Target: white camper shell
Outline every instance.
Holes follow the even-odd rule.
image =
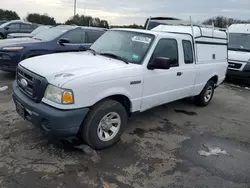
[[[233,24],[228,28],[229,40],[228,55],[228,59],[229,65],[227,75],[231,78],[243,79],[249,81],[250,79],[250,24]]]
[[[227,61],[227,53],[224,52],[227,51],[227,43],[228,45],[227,37],[227,33],[223,31],[212,29],[214,28],[208,28],[197,26],[182,26],[164,25],[160,25],[153,29],[152,30],[152,31],[156,31],[163,32],[188,34],[192,36],[193,36],[194,43],[196,52],[196,63],[200,64],[201,63],[210,63],[214,62]]]

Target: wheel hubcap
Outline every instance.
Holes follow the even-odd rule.
[[[100,140],[105,141],[109,141],[113,139],[116,136],[120,129],[121,123],[121,119],[118,113],[114,112],[111,112],[107,114],[100,120],[100,122],[98,126],[97,133]]]
[[[213,91],[213,90],[212,86],[209,86],[206,91],[205,94],[204,98],[205,102],[207,102],[211,99]]]

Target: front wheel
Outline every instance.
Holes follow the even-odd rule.
[[[208,105],[212,99],[213,98],[215,85],[213,81],[208,81],[207,83],[200,94],[199,95],[194,97],[195,103],[199,106],[203,106],[203,107]]]
[[[116,101],[108,99],[100,102],[93,106],[86,118],[81,127],[80,133],[80,137],[88,144],[95,149],[104,149],[109,147],[117,143],[127,123],[127,113],[123,105]]]

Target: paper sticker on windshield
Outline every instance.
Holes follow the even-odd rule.
[[[132,57],[134,60],[138,60],[139,59],[139,55],[135,54],[133,54]]]
[[[148,44],[151,42],[151,38],[140,36],[134,36],[133,38],[132,36],[132,41],[134,41]]]

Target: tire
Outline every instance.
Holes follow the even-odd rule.
[[[3,33],[2,35],[0,32],[0,40],[4,39]]]
[[[100,102],[93,106],[83,123],[80,130],[80,137],[89,145],[94,149],[98,150],[103,149],[110,147],[118,142],[123,131],[126,126],[128,117],[125,109],[123,105],[119,102],[112,100],[108,99]],[[112,124],[110,118],[116,123]]]
[[[208,81],[207,83],[200,94],[194,97],[195,104],[199,106],[204,107],[208,105],[212,99],[214,94],[215,85],[213,81],[209,80],[211,81]],[[210,96],[209,94],[210,92]]]

